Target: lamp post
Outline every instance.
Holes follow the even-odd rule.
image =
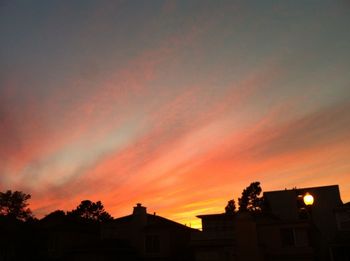
[[[315,251],[315,257],[317,261],[319,259],[321,254],[320,241],[320,236],[318,232],[317,228],[315,225],[312,213],[312,207],[314,203],[314,197],[308,192],[306,192],[303,196],[303,201],[308,214],[309,220],[311,227],[311,243]]]

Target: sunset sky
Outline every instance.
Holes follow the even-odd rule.
[[[56,209],[71,210],[83,199],[100,200],[114,217],[130,214],[134,205],[140,202],[153,212],[181,223],[199,227],[196,215],[223,212],[228,200],[238,198],[245,187],[254,181],[260,181],[264,191],[288,188],[339,184],[343,202],[350,201],[350,6],[347,0],[312,1],[155,1],[18,1],[2,0],[0,7],[0,190],[21,190],[32,195],[30,206],[38,218]]]

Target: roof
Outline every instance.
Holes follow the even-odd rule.
[[[339,190],[339,186],[337,185],[329,185],[325,186],[310,187],[300,188],[295,188],[297,187],[290,189],[285,189],[272,191],[268,191],[264,192],[264,194],[277,193],[288,191],[299,191],[316,190],[322,190],[335,189]]]
[[[277,216],[272,213],[268,212],[239,212],[239,211],[234,214],[227,214],[223,213],[219,214],[209,214],[199,215],[196,217],[203,219],[203,218],[208,219],[220,219],[233,220],[237,218],[247,217],[252,218],[256,220],[267,220],[265,219],[272,220],[281,220]]]
[[[343,205],[340,195],[339,186],[337,185],[330,185],[328,186],[311,187],[299,188],[287,189],[283,190],[271,191],[264,192],[263,196],[265,197],[268,206],[275,208],[277,207],[281,209],[286,207],[285,203],[286,204],[294,208],[297,207],[295,199],[296,196],[303,195],[309,192],[313,196],[315,200],[313,206],[313,208],[322,206],[322,208],[334,208]],[[275,206],[270,205],[272,202]],[[283,212],[287,212],[286,210]]]
[[[192,231],[197,231],[197,230],[186,226],[166,218],[157,215],[147,214],[147,222],[145,228],[174,228],[187,230]],[[113,223],[126,224],[132,221],[133,217],[133,214],[118,218],[117,218],[113,220]]]
[[[350,202],[348,202],[343,204],[339,206],[337,206],[334,210],[334,211],[339,212],[349,212],[350,210]]]
[[[235,215],[222,213],[218,213],[220,214],[208,214],[198,215],[197,217],[202,219],[205,218],[215,219],[218,218],[232,219]]]
[[[123,216],[125,217],[116,218],[111,222],[128,222],[132,220],[132,216],[134,215],[130,214],[132,215]]]

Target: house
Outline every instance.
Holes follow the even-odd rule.
[[[298,260],[311,261],[314,257],[314,253],[309,236],[310,226],[308,221],[303,220],[295,222],[286,222],[268,213],[253,214],[248,212],[239,212],[233,215],[225,214],[220,214],[202,215],[198,216],[202,221],[202,232],[192,236],[192,245],[196,261],[236,261],[240,260],[245,261],[280,260]],[[296,242],[293,237],[293,233],[297,233]]]
[[[135,250],[141,259],[146,260],[187,260],[191,258],[191,255],[189,245],[191,233],[198,231],[155,214],[148,214],[146,208],[139,203],[134,207],[132,215],[130,215],[115,219],[111,222],[104,224],[101,228],[101,235],[102,239],[115,239],[122,240],[129,243]]]
[[[255,213],[245,212],[239,212],[233,215],[221,214],[202,215],[198,216],[202,221],[203,231],[197,235],[192,236],[192,245],[196,261],[224,261],[243,260],[247,261],[274,260],[293,260],[297,261],[326,260],[339,260],[332,258],[331,253],[335,257],[348,257],[344,252],[349,246],[348,230],[339,233],[337,225],[343,229],[348,229],[349,219],[348,208],[344,208],[341,200],[338,186],[331,186],[313,187],[305,188],[264,192],[264,199],[265,205],[262,212]],[[303,201],[305,194],[313,199],[313,205],[307,206]]]
[[[67,217],[64,213],[60,214],[49,215],[41,220],[39,224],[38,230],[41,240],[41,255],[44,260],[72,260],[72,253],[76,253],[78,249],[88,249],[87,246],[96,245],[100,239],[99,224],[81,219],[78,219]],[[90,261],[94,259],[86,259]]]
[[[260,260],[284,260],[307,261],[311,261],[316,259],[316,254],[314,242],[312,236],[314,231],[311,223],[307,220],[285,221],[273,216],[266,217],[266,213],[256,217],[255,218],[256,229],[257,235],[257,240],[259,247]]]
[[[334,209],[334,213],[336,218],[337,224],[337,231],[335,236],[331,242],[331,258],[332,260],[346,261],[350,260],[350,202],[342,205]]]
[[[343,205],[341,199],[338,185],[331,185],[329,186],[312,187],[302,188],[297,188],[265,192],[264,195],[267,211],[279,218],[282,221],[292,223],[307,221],[310,223],[310,240],[313,246],[317,260],[331,260],[330,252],[330,246],[337,233],[337,223],[334,211],[337,208]],[[306,206],[303,201],[303,197],[307,194],[312,195],[314,201],[312,205]],[[293,241],[299,235],[294,232],[293,233]]]
[[[202,232],[192,234],[191,246],[194,251],[194,257],[196,261],[213,261],[220,260],[231,261],[236,260],[235,251],[236,244],[235,239],[235,232],[234,228],[235,222],[235,215],[225,214],[211,214],[207,215],[202,215],[198,216],[202,222]]]

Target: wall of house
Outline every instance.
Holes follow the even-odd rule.
[[[235,226],[236,247],[237,255],[237,260],[242,261],[257,261],[262,260],[262,254],[259,246],[257,234],[257,228],[256,223],[253,217],[247,212],[243,212],[238,214],[236,219]]]
[[[263,252],[264,260],[305,260],[309,261],[314,260],[314,252],[311,240],[309,236],[310,231],[310,227],[306,221],[302,223],[272,223],[262,224],[258,226],[258,240],[260,245]]]

